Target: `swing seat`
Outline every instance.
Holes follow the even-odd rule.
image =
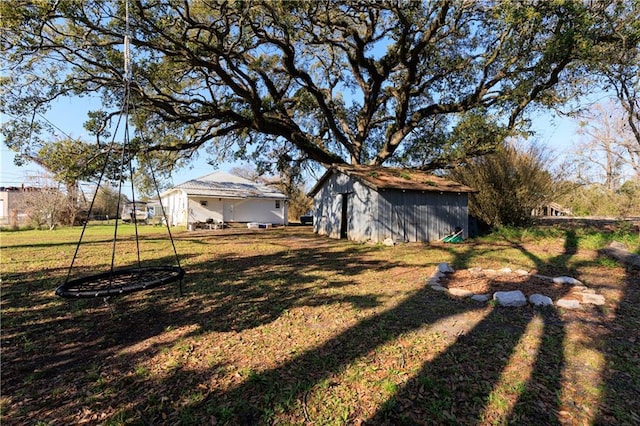
[[[127,294],[133,292],[151,288],[177,281],[182,282],[185,272],[182,268],[171,266],[157,266],[153,267],[128,268],[91,275],[67,281],[58,287],[55,292],[57,296],[70,299],[81,298],[108,297]]]

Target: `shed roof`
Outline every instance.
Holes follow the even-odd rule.
[[[219,171],[177,185],[167,192],[174,190],[180,190],[184,192],[189,196],[194,196],[243,199],[252,198],[287,199],[286,195],[266,185],[254,182],[225,172]]]
[[[364,184],[376,190],[390,189],[418,191],[449,192],[455,192],[459,193],[466,192],[478,192],[475,189],[457,182],[440,177],[428,172],[416,169],[404,168],[395,168],[374,166],[356,165],[333,165],[322,177],[310,192],[312,196],[316,194],[325,182],[333,173],[340,172],[358,180]]]

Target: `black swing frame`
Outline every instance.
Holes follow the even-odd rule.
[[[171,266],[143,267],[141,268],[125,268],[87,276],[67,281],[56,289],[56,295],[65,298],[71,299],[118,296],[142,290],[149,289],[178,280],[180,280],[180,294],[182,294],[182,280],[186,274],[183,268]]]

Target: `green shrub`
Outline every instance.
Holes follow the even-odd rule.
[[[530,224],[532,220],[532,211],[550,201],[556,186],[551,174],[545,169],[548,159],[541,149],[534,145],[525,150],[514,144],[505,144],[496,153],[472,159],[462,166],[456,168],[451,171],[451,176],[454,180],[472,187],[476,188],[479,192],[470,194],[469,213],[483,222],[493,227],[504,225],[511,226],[521,226]]]

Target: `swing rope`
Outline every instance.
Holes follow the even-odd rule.
[[[56,289],[56,295],[66,298],[79,298],[108,297],[151,288],[179,280],[179,291],[182,296],[182,282],[185,272],[181,267],[175,243],[161,198],[158,184],[146,150],[141,158],[146,160],[159,202],[162,215],[169,235],[177,266],[158,266],[142,267],[137,217],[138,205],[136,199],[133,179],[134,171],[132,164],[133,156],[129,132],[130,86],[132,79],[132,72],[130,62],[130,36],[128,0],[125,4],[124,71],[124,91],[121,109],[114,134],[105,156],[105,161],[89,208],[87,220],[85,221],[64,283]],[[110,269],[105,272],[74,279],[70,279],[75,262],[79,252],[96,199],[116,144],[115,139],[123,117],[124,119],[124,130],[123,143],[120,158],[117,211],[121,211],[122,190],[125,179],[124,171],[127,164],[130,178],[133,209],[132,220],[135,232],[136,255],[137,267],[115,269],[116,259],[118,227],[118,215],[115,221],[111,255]]]

